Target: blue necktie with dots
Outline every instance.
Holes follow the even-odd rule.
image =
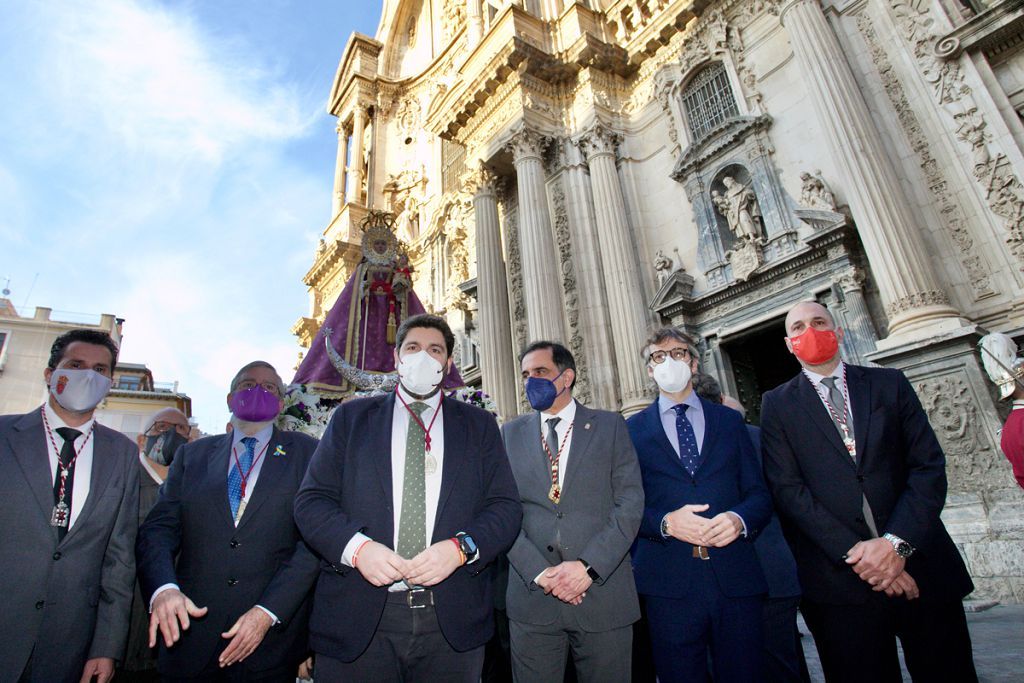
[[[689,406],[685,404],[678,404],[672,407],[676,414],[676,427],[679,446],[679,455],[681,462],[691,476],[695,474],[699,461],[700,454],[692,424],[685,414]]]
[[[246,437],[240,440],[245,447],[245,453],[240,455],[236,464],[230,469],[228,480],[228,489],[232,518],[237,520],[238,510],[242,500],[242,489],[243,473],[248,477],[255,457],[255,448],[257,444],[257,439],[253,437]]]

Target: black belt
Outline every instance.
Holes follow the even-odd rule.
[[[398,604],[406,606],[413,609],[420,609],[434,606],[434,595],[432,590],[421,588],[403,591],[394,591],[388,593],[387,602],[391,604]]]

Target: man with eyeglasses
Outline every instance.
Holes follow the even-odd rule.
[[[227,398],[233,428],[229,434],[207,437],[185,445],[175,454],[159,499],[140,528],[136,551],[142,593],[150,606],[149,644],[161,643],[157,667],[164,681],[294,681],[299,665],[307,658],[307,634],[311,589],[319,571],[319,562],[302,541],[292,515],[293,500],[318,442],[300,433],[278,431],[273,422],[283,407],[284,385],[274,367],[264,361],[254,361],[241,368],[231,383]]]
[[[743,418],[734,410],[700,399],[693,391],[692,380],[699,367],[693,340],[676,328],[667,327],[657,330],[647,341],[643,353],[649,375],[658,386],[659,396],[651,405],[627,421],[640,464],[645,494],[645,510],[634,554],[634,569],[638,591],[644,598],[655,666],[661,683],[705,680],[709,650],[717,681],[761,681],[763,674],[762,602],[768,587],[751,541],[770,519],[772,505]]]

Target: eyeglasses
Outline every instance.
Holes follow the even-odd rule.
[[[253,388],[258,385],[267,391],[279,397],[281,396],[281,391],[279,386],[275,383],[270,381],[262,382],[257,382],[253,380],[242,380],[237,386],[237,390],[245,391]]]
[[[667,357],[671,357],[675,361],[689,361],[691,357],[689,349],[681,347],[672,349],[668,351],[660,350],[652,352],[649,357],[649,361],[655,364],[660,364],[664,362]]]

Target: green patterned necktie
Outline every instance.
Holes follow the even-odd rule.
[[[398,539],[396,552],[403,558],[411,559],[426,548],[425,457],[425,434],[420,421],[410,415],[408,422],[401,511]],[[412,402],[408,407],[418,419],[429,406],[424,402]]]

